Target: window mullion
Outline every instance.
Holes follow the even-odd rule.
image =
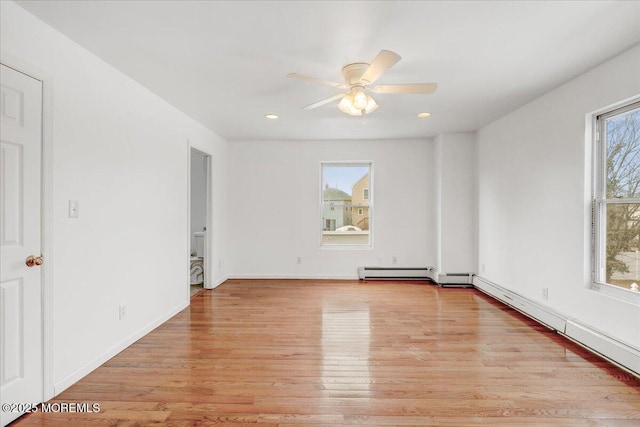
[[[600,201],[609,204],[636,204],[640,203],[640,198],[614,198],[610,199],[603,199]]]

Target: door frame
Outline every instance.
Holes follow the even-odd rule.
[[[190,253],[191,223],[191,156],[192,150],[196,151],[203,155],[205,159],[205,224],[206,230],[205,235],[203,265],[204,272],[203,279],[203,289],[213,289],[212,275],[211,268],[213,266],[212,257],[213,250],[212,246],[213,217],[212,212],[213,208],[212,183],[212,154],[205,149],[199,146],[195,146],[187,139],[187,161],[188,187],[187,191],[188,197],[187,234],[188,238],[187,243]],[[187,271],[190,284],[190,267]]]
[[[53,116],[52,112],[53,100],[53,77],[48,73],[14,56],[3,52],[0,56],[0,63],[18,72],[40,81],[42,85],[41,162],[41,246],[42,254],[45,260],[41,268],[42,326],[42,365],[43,370],[42,387],[43,393],[42,402],[46,402],[56,395],[53,374],[54,363],[53,350],[54,346],[53,335],[53,235],[53,179]]]

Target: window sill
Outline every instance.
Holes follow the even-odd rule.
[[[329,244],[327,245],[322,245],[318,248],[321,250],[341,250],[362,251],[366,251],[373,250],[373,245],[359,245],[337,244],[333,245]]]
[[[592,289],[602,294],[636,305],[640,305],[640,292],[631,291],[631,290],[619,287],[612,285],[601,283],[595,283],[592,285]]]

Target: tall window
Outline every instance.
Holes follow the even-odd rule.
[[[595,275],[595,283],[611,285],[631,290],[637,290],[640,285],[640,101],[603,114],[596,118],[596,149],[594,201]]]
[[[371,247],[371,233],[373,204],[372,199],[372,162],[322,162],[321,167],[321,188],[322,222],[321,241],[323,246],[346,246]]]

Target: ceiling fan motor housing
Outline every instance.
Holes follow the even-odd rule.
[[[365,86],[360,80],[363,75],[370,65],[366,63],[353,63],[347,65],[342,68],[342,73],[344,77],[347,84],[351,86]]]

